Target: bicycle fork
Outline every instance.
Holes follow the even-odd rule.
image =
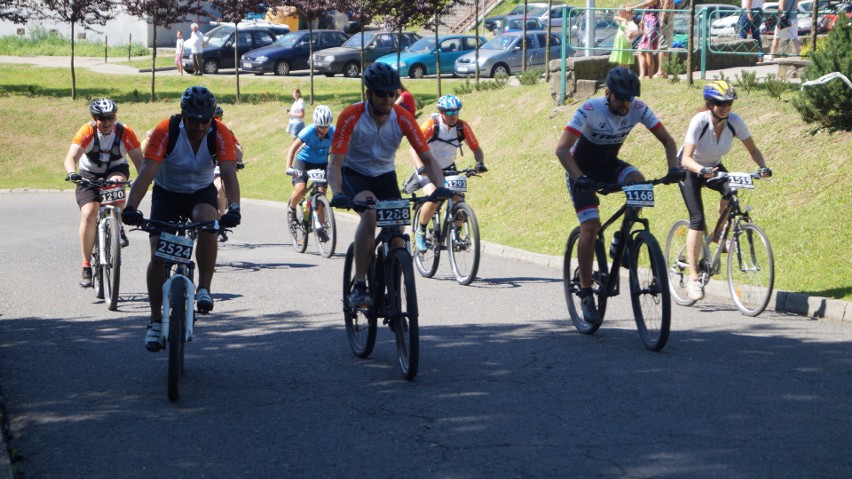
[[[98,222],[97,247],[99,252],[98,257],[98,263],[103,266],[108,265],[109,260],[108,255],[102,253],[110,246],[106,244],[106,238],[107,230],[110,226],[110,222],[106,221],[108,218],[112,217],[117,225],[117,220],[116,216],[113,212],[116,210],[111,206],[104,206],[104,213]],[[113,231],[111,237],[118,234],[118,228],[115,228],[115,231]]]
[[[195,285],[188,277],[181,273],[175,273],[167,279],[162,288],[163,299],[162,306],[162,337],[168,343],[171,304],[169,292],[173,281],[183,281],[185,285],[185,338],[185,342],[190,342],[192,339],[192,335],[194,320],[194,307]]]

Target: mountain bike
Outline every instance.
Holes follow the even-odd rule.
[[[297,222],[288,224],[289,232],[296,252],[303,253],[307,250],[308,236],[312,231],[315,235],[318,251],[321,256],[328,258],[334,255],[336,244],[336,225],[333,211],[327,198],[319,189],[327,184],[326,171],[322,169],[313,169],[305,171],[310,182],[305,195],[297,208]],[[296,170],[296,176],[301,175],[301,171]]]
[[[110,311],[117,311],[120,285],[121,251],[120,243],[120,209],[115,205],[125,201],[125,188],[130,182],[111,180],[99,178],[95,179],[83,178],[74,182],[86,187],[98,187],[100,198],[95,241],[92,254],[93,285],[97,299],[104,299]]]
[[[376,209],[377,225],[381,230],[376,239],[376,249],[371,261],[366,279],[373,306],[367,307],[349,304],[349,296],[352,290],[355,275],[354,260],[354,243],[350,244],[345,257],[343,280],[343,312],[349,344],[354,354],[361,358],[369,357],[375,345],[378,318],[383,318],[383,324],[387,324],[395,335],[399,365],[406,379],[412,380],[416,376],[419,363],[419,343],[418,308],[412,259],[409,253],[410,237],[401,231],[411,220],[410,199],[354,202],[353,209],[360,212],[370,209]]]
[[[719,216],[714,231],[720,232],[719,241],[711,257],[710,237],[705,230],[698,260],[699,278],[703,286],[707,284],[712,276],[719,274],[721,267],[721,254],[727,252],[727,278],[730,294],[736,306],[742,314],[755,317],[765,310],[771,297],[774,284],[774,258],[768,237],[762,229],[753,223],[750,214],[750,207],[741,208],[737,191],[741,189],[754,189],[754,179],[761,178],[760,173],[718,172],[716,176],[708,180],[708,184],[715,182],[729,184],[730,189],[723,197],[728,203]],[[668,234],[665,248],[670,288],[676,302],[684,306],[690,306],[697,302],[688,296],[687,289],[690,273],[687,257],[686,240],[689,229],[689,221],[681,220],[674,223]]]
[[[445,187],[453,191],[454,196],[446,201],[443,222],[441,218],[444,202],[440,203],[426,229],[425,237],[427,249],[422,252],[412,249],[415,264],[420,274],[424,277],[431,278],[437,271],[441,250],[447,250],[452,271],[458,283],[462,285],[468,285],[476,278],[480,257],[480,239],[477,219],[471,206],[465,202],[464,194],[467,190],[467,179],[473,176],[479,176],[473,168],[456,171],[454,175],[445,177]],[[429,197],[412,198],[416,209],[411,223],[413,232],[419,227],[419,218],[423,203],[430,201]]]
[[[185,343],[190,342],[193,335],[195,295],[194,275],[195,267],[192,255],[196,239],[187,235],[187,231],[197,231],[218,233],[220,229],[218,220],[197,222],[182,221],[176,222],[166,222],[147,218],[138,229],[151,233],[159,233],[158,245],[153,255],[162,259],[165,264],[165,281],[163,285],[162,324],[162,339],[169,351],[168,370],[168,399],[173,402],[178,401],[180,380],[184,367],[184,355]],[[199,309],[200,313],[205,314],[210,311]]]
[[[670,332],[671,308],[665,260],[658,242],[650,230],[648,220],[639,216],[638,208],[654,206],[654,185],[665,183],[662,179],[622,184],[595,183],[595,190],[602,195],[623,190],[627,200],[600,228],[595,242],[592,281],[592,287],[601,321],[604,319],[608,297],[620,295],[620,267],[628,268],[630,296],[638,332],[646,348],[659,352],[665,345]],[[602,323],[587,322],[582,313],[577,249],[580,236],[580,227],[576,227],[569,236],[564,257],[563,280],[564,292],[571,320],[578,331],[584,334],[594,334]],[[612,252],[612,267],[607,271],[607,255],[604,245],[604,232],[620,218],[622,218],[621,226],[615,233],[619,239]]]

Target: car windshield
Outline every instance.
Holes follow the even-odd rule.
[[[360,49],[362,45],[361,40],[361,33],[355,34],[342,44],[343,47],[354,48],[358,48]],[[363,36],[365,45],[369,45],[371,41],[372,41],[376,34],[372,33],[364,33]]]
[[[512,47],[518,37],[514,35],[503,34],[494,38],[486,43],[480,47],[482,49],[507,50]]]
[[[287,34],[279,37],[271,44],[273,45],[283,47],[291,48],[302,40],[305,37],[302,35],[291,34]]]
[[[435,48],[435,40],[433,36],[428,38],[423,38],[417,41],[405,49],[406,52],[411,53],[430,53],[434,52]]]
[[[233,31],[232,29],[220,28],[211,30],[207,35],[206,40],[208,46],[213,47],[221,47],[232,37]]]

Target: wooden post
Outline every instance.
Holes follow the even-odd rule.
[[[132,33],[129,34],[128,45],[128,61],[129,63],[131,59],[132,39]]]
[[[104,60],[106,64],[108,61],[108,36],[105,35],[104,52]]]

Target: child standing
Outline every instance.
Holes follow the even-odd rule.
[[[632,44],[632,42],[638,35],[638,28],[626,10],[620,9],[614,19],[618,24],[618,31],[616,34],[613,45],[613,49],[608,62],[628,68],[635,62]]]

